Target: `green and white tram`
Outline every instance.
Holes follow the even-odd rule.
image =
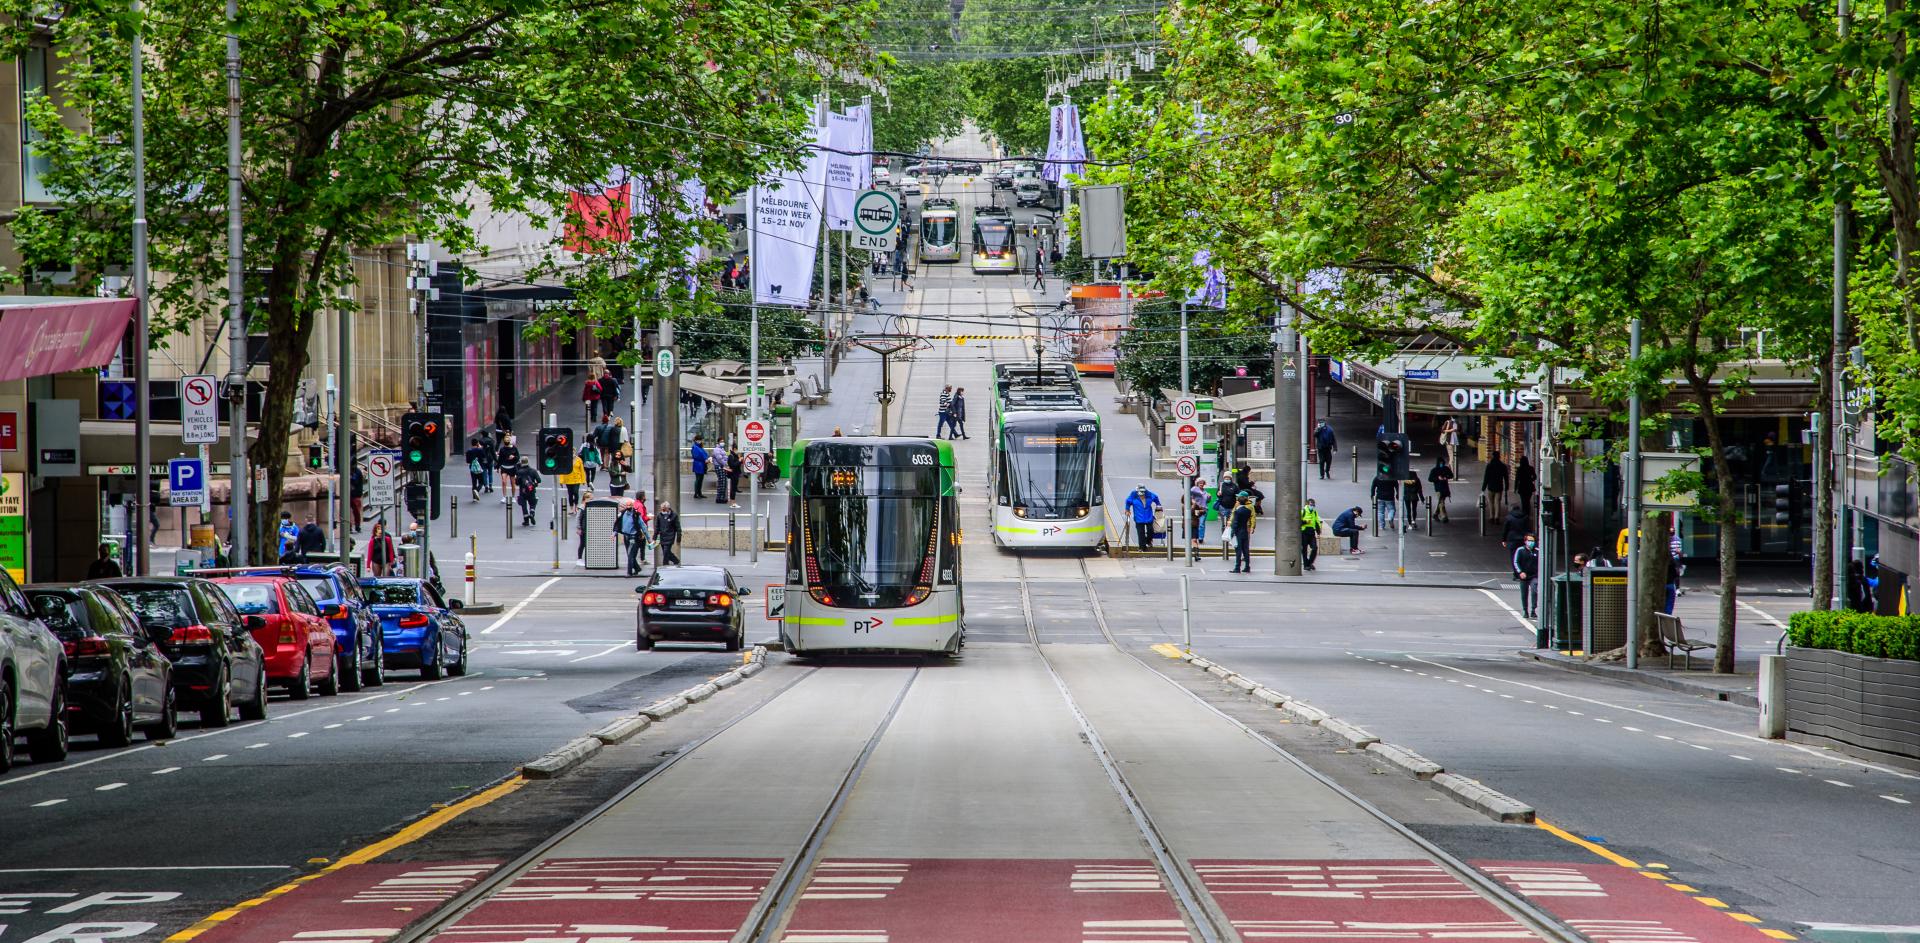
[[[997,372],[990,442],[989,486],[993,496],[992,535],[998,545],[1016,549],[1087,549],[1101,546],[1106,540],[1104,506],[1101,429],[1098,414],[1087,405],[1076,378],[1044,377],[1029,365],[1024,379],[1002,367]]]
[[[1019,266],[1016,237],[1010,213],[1006,208],[995,206],[976,207],[972,229],[971,270],[975,273],[1019,273]]]
[[[919,259],[924,262],[957,262],[960,257],[960,212],[955,201],[951,199],[926,199],[921,213]]]
[[[964,635],[959,514],[951,443],[941,440],[895,437],[837,437],[796,442],[787,523],[785,599],[780,635],[789,652],[807,654],[842,652],[909,652],[958,654]]]

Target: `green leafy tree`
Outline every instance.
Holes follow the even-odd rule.
[[[427,5],[386,0],[342,0],[300,7],[245,0],[236,28],[243,52],[245,256],[261,295],[250,308],[250,330],[266,334],[267,393],[251,462],[268,470],[269,508],[280,498],[296,382],[307,363],[317,311],[335,306],[352,279],[352,249],[425,236],[462,251],[472,244],[466,196],[483,192],[494,208],[553,218],[568,187],[607,179],[616,165],[637,174],[658,198],[635,202],[649,251],[628,255],[619,274],[628,286],[672,285],[681,273],[686,248],[712,231],[681,222],[672,184],[692,173],[718,193],[733,192],[774,163],[793,164],[808,114],[779,93],[807,73],[794,54],[804,49],[834,61],[851,61],[870,6],[806,0],[772,6],[745,0],[716,0],[690,5],[604,3],[597,0],[457,0]],[[63,103],[89,120],[84,128],[62,125],[43,100],[33,109],[58,209],[24,209],[13,228],[26,260],[73,262],[92,278],[125,257],[130,201],[126,69],[129,36],[137,27],[147,41],[147,136],[157,335],[173,333],[219,309],[225,273],[225,46],[220,5],[204,0],[152,0],[136,20],[125,3],[76,0],[59,4],[54,17],[42,3],[3,0],[14,52],[39,39],[59,53]],[[588,304],[585,316],[623,324],[635,312]],[[263,515],[249,544],[267,548],[272,515]],[[672,288],[634,294],[672,300]]]

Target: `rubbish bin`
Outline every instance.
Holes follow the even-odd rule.
[[[1623,647],[1626,643],[1626,623],[1628,570],[1623,567],[1595,567],[1585,570],[1582,642],[1584,651],[1590,655]]]
[[[622,539],[613,529],[624,502],[616,499],[601,498],[586,501],[583,506],[583,516],[581,524],[587,535],[583,557],[584,566],[588,569],[597,570],[617,569],[623,565]]]
[[[1553,576],[1553,600],[1547,644],[1552,650],[1568,652],[1578,648],[1581,642],[1584,607],[1584,578],[1582,573],[1564,573]]]

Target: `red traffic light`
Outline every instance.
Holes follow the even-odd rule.
[[[562,433],[554,435],[554,443],[559,446],[565,446],[569,443],[569,438],[566,434]]]
[[[422,427],[426,435],[432,435],[436,433],[438,428],[437,422],[431,421],[426,421]]]

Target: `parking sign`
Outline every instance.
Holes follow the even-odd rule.
[[[200,458],[176,458],[168,460],[169,495],[169,505],[175,507],[203,507],[207,504],[205,466]]]

